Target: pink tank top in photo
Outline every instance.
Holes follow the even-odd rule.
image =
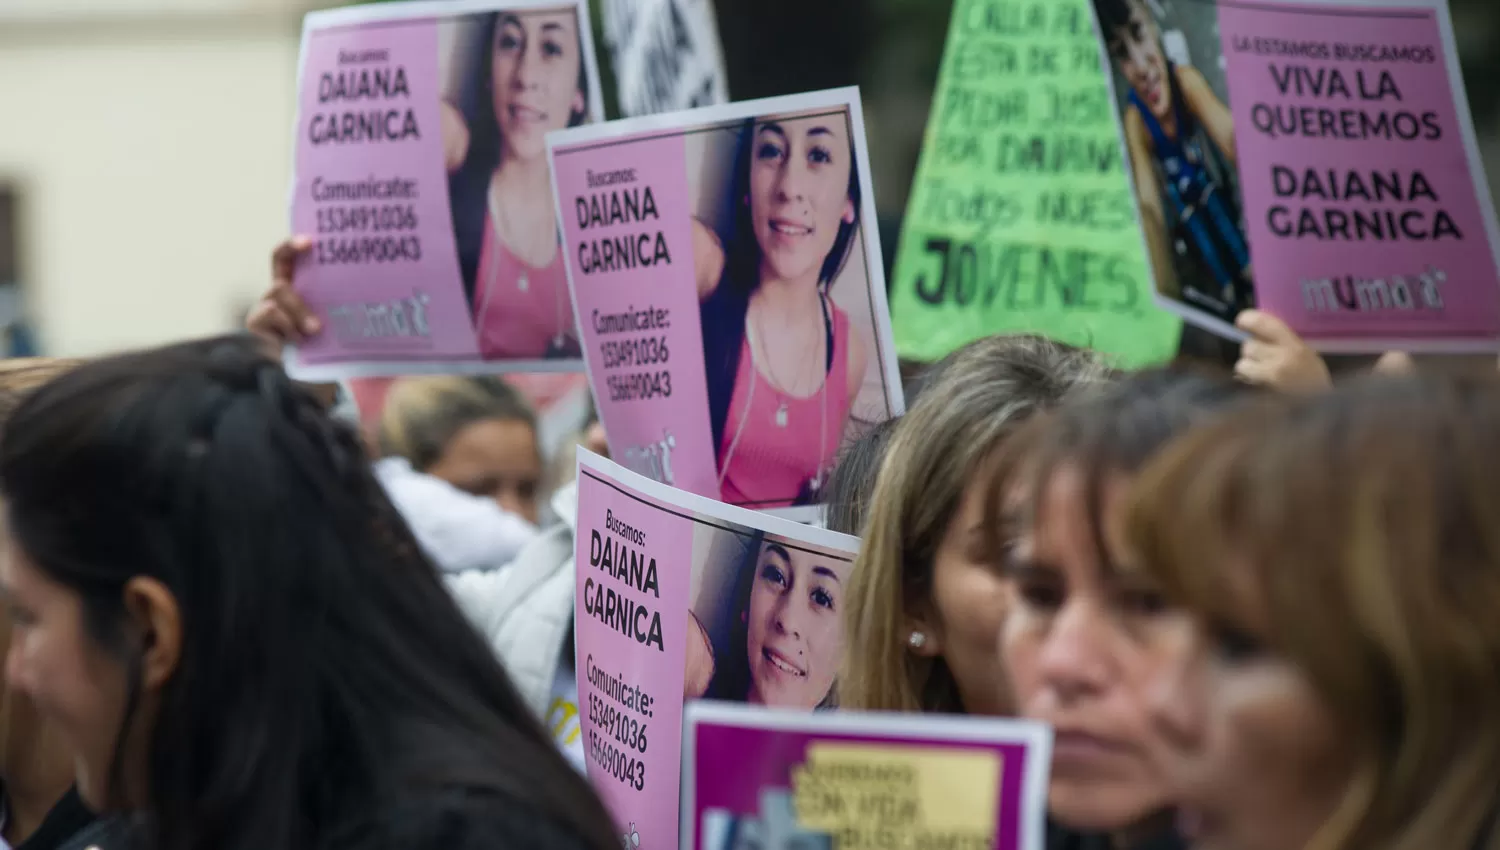
[[[806,486],[819,486],[833,465],[842,441],[851,401],[848,379],[849,317],[830,303],[832,322],[832,360],[821,391],[800,399],[780,393],[763,374],[756,372],[748,337],[743,345],[721,443],[721,499],[727,503],[758,509],[791,506]]]
[[[576,349],[575,331],[561,245],[551,263],[541,268],[528,265],[513,253],[497,236],[493,219],[487,216],[475,288],[475,325],[480,354],[485,360],[504,359],[539,360],[562,348]]]

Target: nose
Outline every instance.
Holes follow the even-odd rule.
[[[808,170],[805,164],[797,157],[794,151],[789,154],[778,175],[777,188],[779,199],[785,201],[803,201],[805,197],[805,184]]]
[[[526,89],[534,87],[537,79],[540,59],[539,52],[527,45],[521,49],[512,81],[513,87],[517,89]]]
[[[801,634],[800,624],[797,617],[788,601],[790,594],[784,593],[777,595],[770,610],[770,624],[776,633],[800,638]]]
[[[1143,685],[1145,706],[1152,723],[1169,743],[1178,748],[1190,747],[1200,742],[1204,732],[1206,711],[1206,644],[1195,627],[1184,627],[1181,633],[1166,641],[1160,652],[1160,660]]]
[[[1067,703],[1087,694],[1105,690],[1112,676],[1111,640],[1115,640],[1107,613],[1091,602],[1075,598],[1069,600],[1056,615],[1043,643],[1038,661],[1038,671],[1042,680],[1061,702]]]
[[[1134,41],[1128,47],[1126,53],[1128,70],[1132,76],[1143,77],[1148,69],[1150,54],[1144,41]]]
[[[17,691],[26,692],[27,688],[24,679],[22,659],[22,649],[16,636],[12,633],[10,644],[6,652],[5,661],[5,676],[8,687]]]
[[[501,509],[535,524],[537,518],[537,514],[535,501],[527,498],[512,488],[502,488],[495,495],[495,500]]]

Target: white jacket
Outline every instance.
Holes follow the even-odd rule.
[[[495,570],[511,562],[528,543],[538,535],[538,530],[523,518],[504,510],[493,500],[469,494],[434,476],[415,471],[403,457],[388,457],[376,462],[373,467],[375,475],[427,554],[444,573],[458,573],[474,570]]]
[[[576,482],[556,491],[550,503],[560,522],[529,541],[507,568],[498,571],[475,570],[445,576],[449,588],[472,623],[483,633],[525,700],[540,718],[547,713],[553,684],[574,613],[576,587],[574,553],[577,500]]]

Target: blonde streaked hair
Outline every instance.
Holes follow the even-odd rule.
[[[379,418],[378,443],[381,455],[404,457],[419,471],[428,469],[439,460],[448,444],[460,431],[473,423],[495,419],[525,422],[537,433],[536,414],[517,390],[496,377],[432,376],[407,378],[394,382],[388,392]]]
[[[948,356],[923,381],[920,396],[896,426],[879,471],[865,524],[865,537],[848,585],[845,606],[846,653],[837,688],[839,706],[853,709],[960,714],[964,709],[952,674],[942,659],[921,657],[909,651],[909,629],[915,607],[930,604],[934,558],[970,484],[1005,437],[1037,411],[1050,407],[1079,390],[1109,380],[1114,372],[1095,353],[1034,335],[1000,335],[979,340]]]
[[[1308,846],[1309,850],[1496,850],[1500,845],[1494,826],[1500,794],[1500,466],[1500,385],[1493,376],[1373,376],[1308,399],[1276,398],[1187,436],[1152,462],[1138,479],[1127,532],[1144,568],[1211,633],[1228,630],[1262,635],[1268,650],[1298,669],[1324,704],[1354,761],[1353,776],[1336,811]],[[1256,617],[1244,608],[1253,598]]]

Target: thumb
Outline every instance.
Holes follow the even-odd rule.
[[[1285,322],[1269,313],[1257,310],[1245,310],[1240,313],[1235,321],[1236,327],[1246,332],[1256,339],[1277,344],[1301,343],[1301,339]]]

